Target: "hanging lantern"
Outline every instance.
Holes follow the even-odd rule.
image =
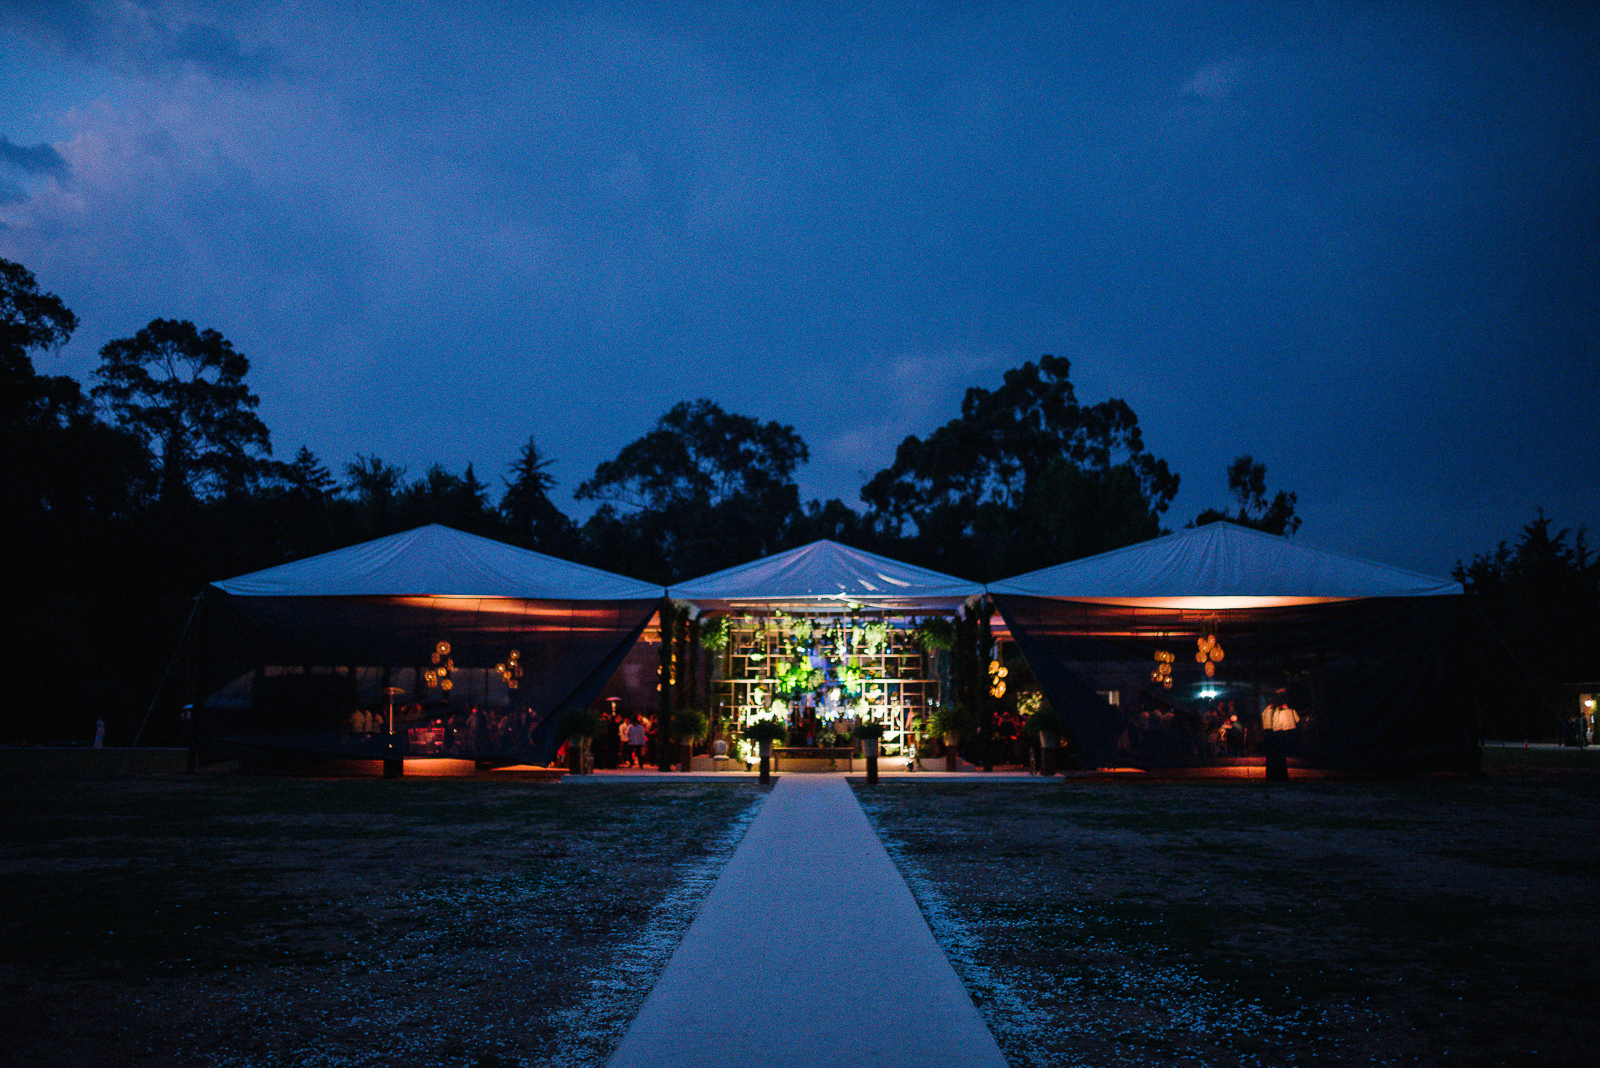
[[[447,641],[441,641],[437,643],[436,649],[440,656],[447,656],[451,651],[451,644]]]
[[[1008,674],[1008,669],[997,660],[992,660],[988,669],[990,680],[990,693],[992,697],[997,698],[1003,697],[1006,691],[1005,679]]]
[[[1216,667],[1214,663],[1208,661],[1205,665],[1205,673],[1208,678],[1214,677],[1215,675]]]

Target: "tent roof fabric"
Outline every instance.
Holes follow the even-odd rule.
[[[1227,522],[1218,522],[989,584],[990,593],[1169,607],[1224,608],[1368,598],[1453,595],[1465,592],[1459,583],[1338,554],[1309,548],[1294,541]]]
[[[313,597],[318,596],[440,596],[520,598],[530,600],[628,600],[661,599],[663,588],[435,524],[212,584],[235,596]]]
[[[725,608],[743,604],[762,605],[788,604],[842,608],[854,604],[878,608],[956,608],[983,594],[982,585],[825,540],[672,586],[668,595],[708,608]]]

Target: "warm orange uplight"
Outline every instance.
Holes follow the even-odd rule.
[[[1259,608],[1285,607],[1340,602],[1358,598],[1299,596],[1166,596],[1162,597],[1075,597],[1070,599],[1078,602],[1126,607],[1202,611],[1220,611]]]

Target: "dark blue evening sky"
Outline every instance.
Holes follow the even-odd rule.
[[[433,460],[497,478],[529,433],[555,458],[563,495],[676,401],[706,395],[733,411],[795,424],[813,449],[802,491],[850,500],[905,436],[953,417],[962,391],[1046,351],[1071,357],[1081,399],[1125,398],[1140,415],[1148,446],[1184,476],[1169,526],[1225,500],[1225,464],[1244,450],[1269,464],[1269,485],[1300,493],[1304,541],[1436,573],[1518,531],[1541,505],[1563,525],[1600,528],[1600,65],[1595,4],[933,4],[517,5],[87,2],[0,1],[0,255],[25,263],[84,320],[75,341],[39,369],[88,378],[101,344],[165,315],[219,328],[245,352],[280,456],[305,442],[335,470],[359,451],[420,471]]]

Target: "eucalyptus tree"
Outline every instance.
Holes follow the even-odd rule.
[[[648,580],[669,582],[755,559],[785,547],[791,525],[803,516],[794,472],[810,458],[808,448],[794,427],[727,412],[708,399],[675,404],[645,435],[623,447],[615,459],[599,463],[593,476],[576,487],[576,498],[601,503],[583,529],[591,556],[606,566],[626,570]]]
[[[239,494],[252,490],[263,475],[270,473],[271,438],[264,422],[255,414],[260,400],[244,383],[251,362],[215,329],[200,330],[188,320],[155,319],[132,337],[110,341],[101,350],[93,394],[118,424],[136,435],[149,451],[157,474],[157,501],[163,509],[227,494]]]
[[[1047,355],[1005,373],[999,389],[968,388],[957,417],[923,437],[908,436],[897,449],[893,464],[877,473],[860,492],[879,536],[900,541],[902,553],[925,565],[986,581],[1114,548],[1156,535],[1180,483],[1165,461],[1146,451],[1136,414],[1126,402],[1114,398],[1086,406],[1077,400],[1068,359]]]
[[[1237,505],[1237,512],[1209,508],[1201,512],[1189,526],[1198,526],[1224,520],[1276,535],[1292,535],[1300,528],[1302,521],[1296,514],[1297,493],[1280,490],[1268,500],[1266,485],[1266,465],[1243,453],[1228,466],[1227,477],[1229,490]]]

